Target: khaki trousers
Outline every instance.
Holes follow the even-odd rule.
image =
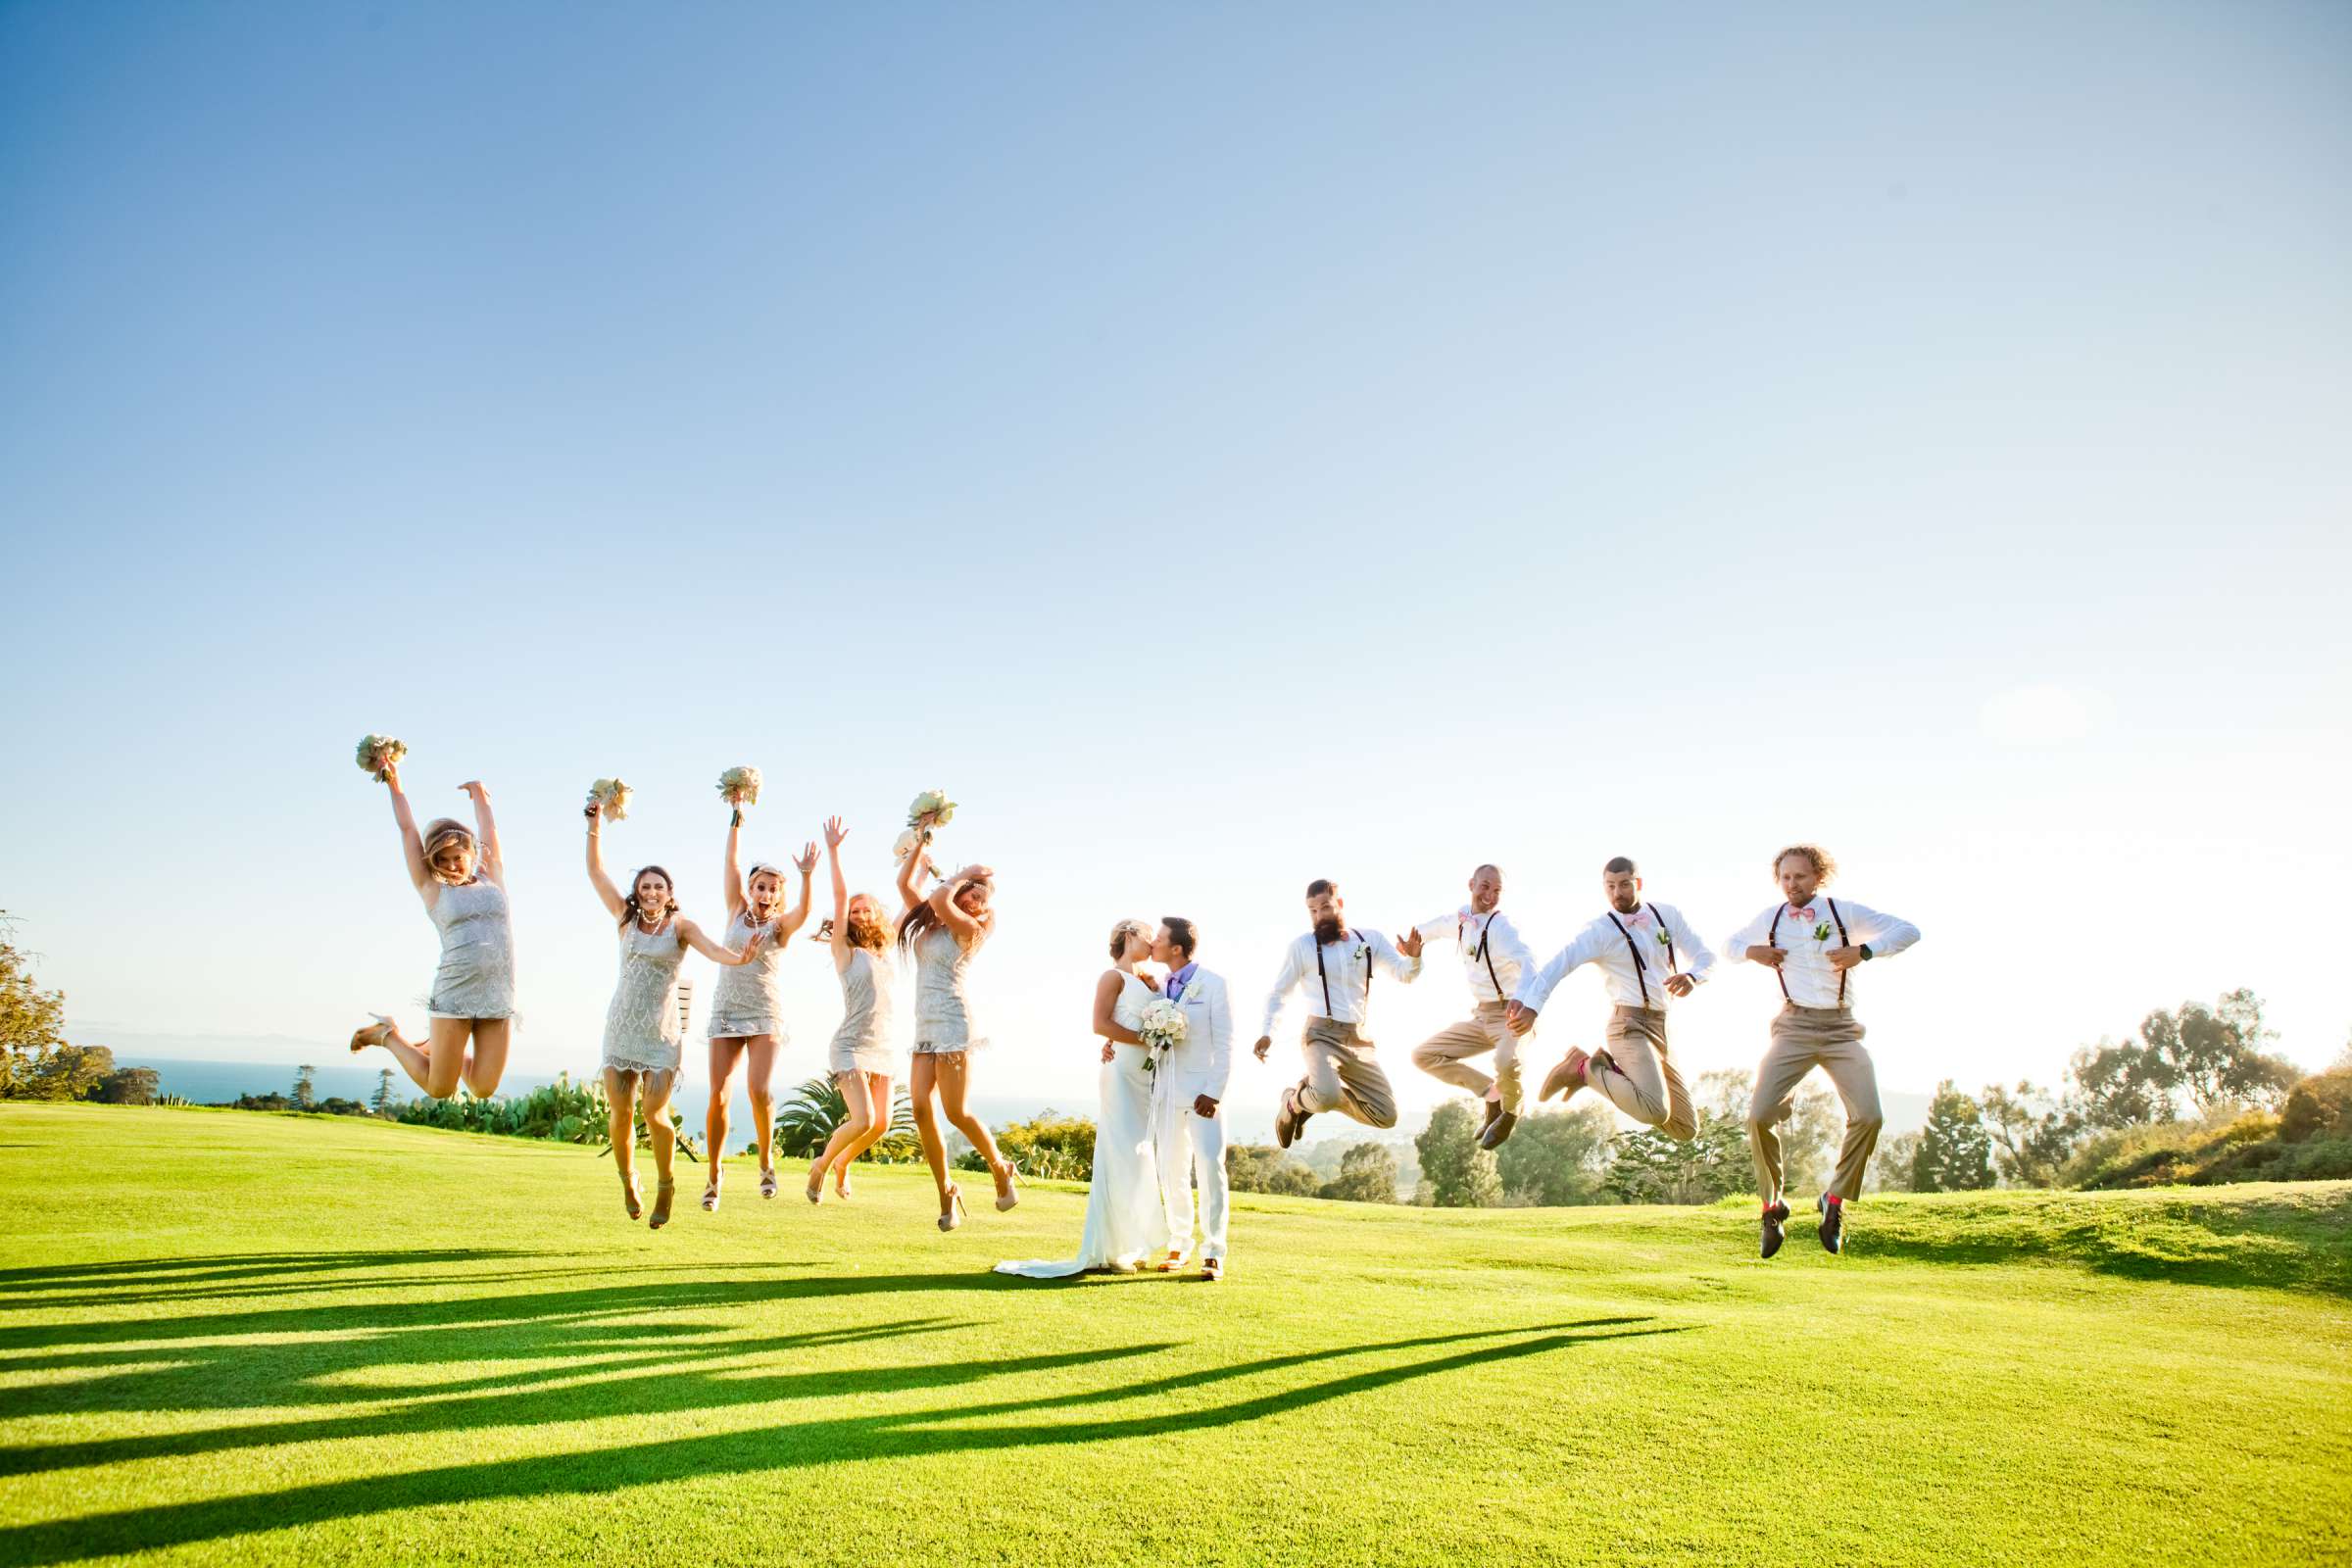
[[[1846,1201],[1858,1197],[1884,1121],[1871,1058],[1861,1045],[1866,1031],[1846,1008],[1808,1008],[1789,1002],[1773,1020],[1770,1046],[1758,1064],[1747,1121],[1760,1198],[1768,1205],[1783,1198],[1783,1151],[1776,1127],[1788,1116],[1795,1088],[1812,1068],[1819,1066],[1828,1074],[1842,1103],[1847,1121],[1830,1193]]]
[[[1502,1111],[1515,1115],[1520,1111],[1522,1097],[1518,1056],[1519,1040],[1505,1026],[1506,1003],[1479,1003],[1473,1017],[1450,1026],[1414,1049],[1413,1064],[1441,1080],[1465,1089],[1482,1099],[1497,1088]],[[1492,1077],[1466,1059],[1493,1050],[1494,1073]]]
[[[1696,1132],[1696,1115],[1690,1097],[1669,1054],[1665,1011],[1618,1004],[1607,1026],[1605,1052],[1596,1054],[1588,1065],[1587,1083],[1631,1119],[1657,1128],[1678,1142],[1689,1142]]]
[[[1367,1126],[1384,1129],[1395,1127],[1397,1117],[1392,1087],[1373,1057],[1374,1043],[1361,1037],[1355,1025],[1318,1017],[1308,1020],[1300,1041],[1307,1073],[1299,1088],[1298,1102],[1302,1110],[1317,1113],[1336,1110]]]

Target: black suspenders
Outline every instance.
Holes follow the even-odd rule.
[[[1323,943],[1316,939],[1315,944],[1317,969],[1325,1004],[1325,1017],[1331,1017],[1331,1004],[1328,979],[1322,954]],[[1367,939],[1365,946],[1365,1009],[1368,1013],[1369,993],[1373,972],[1371,950]],[[1345,932],[1344,936],[1352,937],[1353,932]]]
[[[1496,914],[1489,914],[1487,926],[1482,927],[1481,940],[1471,956],[1484,961],[1499,1000],[1506,1000],[1489,950],[1489,939],[1493,918],[1496,918]],[[1462,917],[1457,916],[1457,946],[1460,942]]]
[[[1626,942],[1636,965],[1637,977],[1641,990],[1642,1009],[1649,1010],[1645,974],[1646,966],[1638,943],[1612,910],[1608,916]],[[1679,964],[1671,932],[1657,906],[1652,905],[1650,909],[1666,939],[1669,952],[1669,967],[1670,975]],[[1777,914],[1775,928],[1777,932]]]
[[[1840,945],[1848,945],[1847,932],[1834,899],[1824,899],[1832,915],[1840,939]],[[1785,900],[1784,905],[1776,909],[1768,935],[1768,946],[1777,947],[1777,931],[1781,918],[1787,907]],[[1838,999],[1840,1004],[1844,1002],[1848,972],[1839,969]],[[1777,966],[1775,971],[1786,999],[1790,1000],[1785,977]]]

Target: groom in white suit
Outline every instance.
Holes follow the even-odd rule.
[[[1180,1007],[1186,1020],[1185,1038],[1159,1069],[1167,1078],[1157,1089],[1156,1153],[1170,1240],[1163,1271],[1179,1266],[1189,1250],[1194,1231],[1193,1185],[1197,1178],[1200,1200],[1201,1277],[1211,1282],[1221,1278],[1227,1248],[1229,1189],[1224,1159],[1225,1131],[1220,1108],[1230,1079],[1233,1032],[1229,994],[1224,978],[1197,964],[1197,930],[1189,919],[1165,916],[1154,936],[1151,957],[1167,968],[1164,996]]]

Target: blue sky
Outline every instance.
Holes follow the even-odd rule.
[[[337,1039],[370,1005],[414,1012],[433,959],[380,796],[349,763],[360,733],[401,734],[423,809],[482,775],[502,810],[518,914],[527,1071],[594,1063],[612,938],[578,866],[576,801],[590,777],[617,771],[641,791],[612,857],[669,864],[693,912],[716,912],[720,767],[752,761],[771,779],[751,847],[774,859],[838,809],[873,887],[908,796],[939,783],[966,804],[946,848],[1001,866],[1005,930],[983,963],[996,1090],[1084,1095],[1088,990],[1115,917],[1190,912],[1241,993],[1261,994],[1311,875],[1339,877],[1358,918],[1389,929],[1449,906],[1477,860],[1505,865],[1508,906],[1547,948],[1594,913],[1599,860],[1630,852],[1709,935],[1765,906],[1772,848],[1817,836],[1842,856],[1850,896],[1915,918],[1928,940],[1869,978],[1865,1013],[1889,1087],[2055,1074],[2069,1050],[2166,1004],[2254,986],[2299,1060],[2332,1057],[2352,1026],[2341,983],[2352,442],[2352,16],[2337,6],[1855,8],[990,8],[46,6],[0,13],[0,494],[18,671],[0,772],[0,894],[85,1038],[166,1032]],[[1743,971],[1685,1009],[1679,1047],[1696,1068],[1751,1063],[1776,994]],[[1378,1020],[1409,1104],[1433,1101],[1403,1050],[1461,1009],[1449,957]],[[838,1012],[813,947],[790,981],[804,1068]],[[1555,1000],[1539,1056],[1595,1032],[1602,1004],[1590,976]]]

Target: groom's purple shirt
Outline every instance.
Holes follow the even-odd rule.
[[[1183,991],[1187,988],[1199,965],[1195,959],[1169,974],[1165,996],[1171,1002],[1180,1001]]]

